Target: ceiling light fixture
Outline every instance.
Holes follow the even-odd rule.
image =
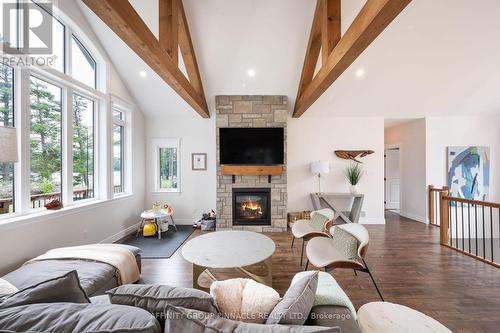
[[[360,77],[359,78],[364,76],[365,72],[366,71],[362,68],[361,68],[357,70],[356,71],[355,73],[356,77]]]
[[[139,75],[143,78],[147,77],[147,72],[143,70],[139,72]]]
[[[255,75],[256,74],[254,69],[248,69],[247,73],[249,77],[254,77]]]

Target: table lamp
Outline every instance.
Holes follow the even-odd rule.
[[[321,192],[321,174],[328,174],[330,171],[330,163],[327,161],[318,161],[311,163],[310,168],[312,173],[317,175],[318,179],[318,194],[322,193]]]
[[[10,127],[0,126],[0,163],[14,163],[18,161],[17,150],[17,145],[16,128]]]

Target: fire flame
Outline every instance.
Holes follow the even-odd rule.
[[[260,204],[258,202],[254,201],[249,201],[241,204],[241,208],[243,211],[248,210],[256,211],[258,214],[262,214],[262,208]]]

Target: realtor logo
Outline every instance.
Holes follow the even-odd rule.
[[[2,8],[3,12],[2,19],[3,36],[2,37],[2,51],[8,54],[43,55],[52,54],[52,28],[53,18],[51,14],[52,10],[52,3],[48,2],[44,2],[39,5],[29,2],[21,2],[19,3],[11,2],[3,3]]]

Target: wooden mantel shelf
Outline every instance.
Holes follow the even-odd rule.
[[[221,165],[221,173],[225,175],[264,175],[271,176],[282,175],[284,166],[280,165]]]

